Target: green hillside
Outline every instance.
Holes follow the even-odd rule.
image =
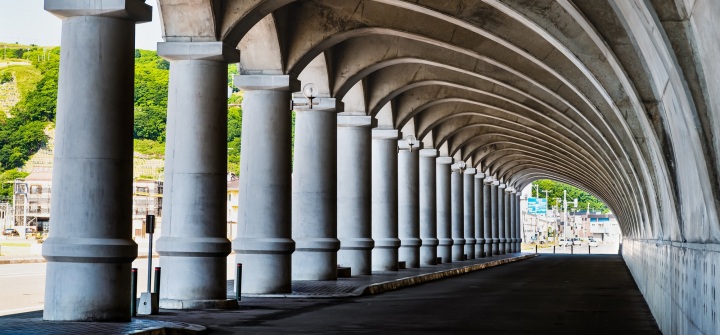
[[[0,174],[6,171],[22,168],[31,156],[46,144],[47,137],[44,131],[49,127],[54,127],[56,106],[60,48],[4,43],[0,42]],[[158,160],[164,157],[165,130],[169,73],[169,63],[157,55],[154,51],[136,50],[134,106],[135,122],[134,126],[135,150],[139,155],[136,159]],[[239,171],[240,141],[242,113],[240,106],[232,106],[228,113],[228,171]],[[236,93],[229,99],[229,103],[238,104],[242,101],[242,93]],[[228,69],[228,82],[231,83],[232,75],[238,72],[232,64]],[[158,170],[144,177],[158,177]]]

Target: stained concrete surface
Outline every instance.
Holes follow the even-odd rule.
[[[544,255],[528,260],[374,296],[345,299],[291,299],[245,298],[237,311],[199,311],[167,312],[155,319],[186,322],[207,326],[211,334],[332,334],[355,333],[394,334],[607,334],[660,334],[658,327],[622,259],[615,255]]]

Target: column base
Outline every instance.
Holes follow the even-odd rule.
[[[337,251],[316,251],[296,250],[292,256],[292,280],[337,280]]]
[[[242,285],[241,294],[278,294],[291,293],[291,254],[238,254],[236,257],[237,262],[243,264]]]
[[[50,261],[47,263],[46,278],[45,306],[43,313],[43,320],[54,321],[126,322],[131,320],[130,309],[131,296],[130,291],[130,279],[131,263],[92,263],[58,262]]]
[[[351,276],[364,275],[370,275],[372,272],[371,261],[372,263],[372,254],[371,249],[362,250],[354,249],[341,249],[337,252],[337,263],[345,267],[351,267]]]
[[[484,242],[476,244],[475,251],[475,257],[478,258],[484,258],[485,256],[485,243]]]
[[[420,265],[420,245],[409,245],[407,246],[401,246],[399,250],[399,261],[406,261],[406,268],[418,268]]]
[[[437,249],[437,256],[441,259],[441,263],[451,263],[452,261],[452,245],[439,245]]]
[[[398,248],[379,248],[376,246],[372,251],[372,271],[398,271]]]
[[[437,245],[429,246],[431,245],[424,245],[420,247],[420,266],[428,266],[437,265]]]
[[[455,261],[464,261],[465,259],[465,254],[464,245],[458,245],[454,244],[452,247],[452,260]]]
[[[235,299],[215,300],[203,300],[181,299],[160,299],[159,306],[164,309],[181,310],[191,310],[214,309],[234,309],[238,308],[238,303]]]
[[[467,256],[467,259],[475,259],[476,257],[475,246],[477,245],[473,244],[466,244],[464,247],[464,252]]]

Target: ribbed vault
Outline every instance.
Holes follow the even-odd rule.
[[[428,146],[443,148],[443,155],[459,157],[520,189],[539,178],[550,178],[586,189],[606,202],[617,215],[625,235],[646,239],[671,239],[703,241],[720,239],[717,208],[718,198],[717,146],[713,141],[717,134],[702,80],[700,65],[682,56],[679,63],[673,51],[686,56],[693,46],[666,41],[660,20],[673,19],[673,10],[644,1],[498,0],[422,1],[383,0],[217,1],[190,5],[181,1],[159,0],[166,41],[218,40],[241,49],[241,74],[285,74],[322,85],[323,94],[346,102],[346,113],[377,116],[381,126],[412,132]]]

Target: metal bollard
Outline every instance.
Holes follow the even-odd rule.
[[[591,254],[591,248],[589,244],[588,247],[588,254]]]
[[[155,274],[154,283],[154,292],[157,294],[161,293],[160,292],[160,286],[161,268],[159,267],[155,267],[154,270]]]
[[[537,255],[538,251],[538,247],[536,244],[535,248],[535,252]]]
[[[235,286],[235,296],[237,301],[241,301],[241,293],[242,273],[242,263],[237,263],[236,271]]]
[[[556,246],[553,246],[553,254],[557,253],[556,252]]]
[[[137,299],[137,274],[138,276],[137,268],[132,268],[131,271],[131,307],[130,305],[131,316],[133,317],[137,316],[137,305],[136,307]]]
[[[571,254],[574,254],[574,245],[571,245]]]

